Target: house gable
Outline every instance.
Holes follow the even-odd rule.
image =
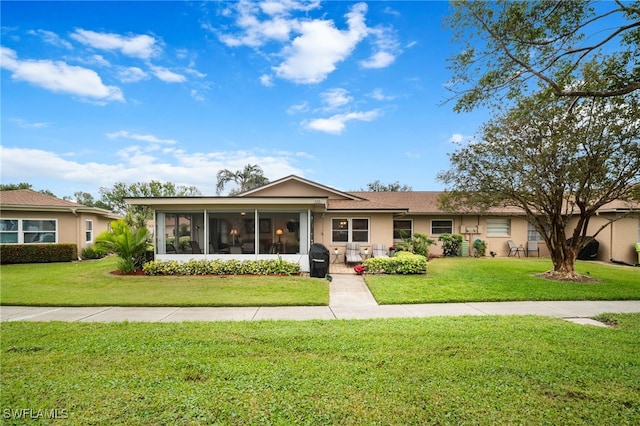
[[[294,175],[291,175],[252,190],[246,191],[238,195],[238,197],[315,197],[340,200],[361,200],[362,198],[304,179]]]

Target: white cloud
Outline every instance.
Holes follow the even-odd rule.
[[[18,125],[19,127],[27,129],[36,129],[50,127],[48,126],[52,123],[46,122],[29,122],[23,119],[17,118],[11,118],[8,120]]]
[[[70,35],[74,40],[97,49],[120,51],[123,55],[144,59],[148,59],[157,54],[159,50],[156,39],[148,35],[134,35],[124,36],[112,33],[100,33],[88,30],[78,29]]]
[[[345,130],[347,122],[355,120],[368,122],[375,119],[381,115],[381,111],[377,109],[365,112],[353,112],[333,115],[332,117],[326,118],[321,118],[309,120],[303,123],[303,126],[309,129],[337,135],[341,134]]]
[[[395,96],[385,95],[382,90],[383,89],[377,88],[371,92],[366,95],[376,100],[380,101],[384,101],[391,100],[395,99]]]
[[[330,89],[320,94],[321,99],[325,107],[325,110],[334,110],[349,103],[353,101],[353,97],[349,96],[347,90],[342,88],[333,88],[335,89]]]
[[[262,85],[266,87],[272,87],[274,86],[271,76],[267,75],[261,75],[259,79]]]
[[[368,32],[364,16],[367,10],[367,4],[359,3],[352,7],[351,11],[345,15],[347,19],[348,30],[338,30],[332,21],[322,20],[304,21],[299,23],[298,30],[300,35],[293,40],[291,44],[284,49],[282,53],[286,59],[279,65],[272,68],[277,76],[297,83],[310,84],[321,82],[336,69],[336,65],[347,58],[352,52],[358,43],[367,36]]]
[[[299,113],[308,112],[309,108],[308,102],[305,101],[299,104],[292,105],[287,109],[287,113],[291,115]]]
[[[118,139],[122,138],[126,139],[130,139],[138,141],[148,142],[154,144],[168,144],[172,145],[177,143],[177,141],[170,139],[161,139],[153,135],[149,134],[142,134],[132,133],[125,130],[115,132],[106,134],[109,139]]]
[[[360,61],[360,65],[365,68],[374,68],[372,69],[384,68],[388,66],[395,61],[395,56],[389,53],[384,51],[380,51],[371,56],[368,60]]]
[[[123,67],[118,70],[117,75],[120,81],[124,83],[131,83],[140,81],[149,78],[148,74],[139,67]]]
[[[181,83],[187,80],[185,76],[174,72],[164,67],[158,66],[150,66],[150,69],[157,78],[165,82],[170,83]]]
[[[86,68],[70,65],[61,61],[39,60],[19,60],[15,51],[4,47],[0,47],[0,66],[12,72],[12,79],[25,81],[57,93],[66,93],[99,102],[118,101],[125,101],[122,92],[118,87],[105,85],[98,74],[94,71]]]
[[[28,34],[37,36],[41,37],[44,42],[51,45],[65,48],[70,50],[74,48],[68,41],[63,39],[55,33],[51,31],[39,29],[40,30],[32,30],[28,31]]]
[[[47,189],[55,190],[52,186],[57,184],[74,187],[110,187],[117,182],[134,183],[155,180],[198,187],[204,195],[213,195],[215,191],[216,174],[220,169],[240,170],[247,164],[260,164],[266,177],[273,180],[292,174],[304,176],[303,171],[293,165],[300,156],[299,152],[281,152],[273,153],[262,151],[228,151],[197,153],[174,150],[161,159],[153,156],[136,146],[122,149],[119,153],[119,161],[113,164],[94,161],[86,163],[68,160],[58,153],[37,149],[11,148],[0,146],[3,180],[10,181],[31,181],[44,178],[50,183]]]
[[[448,140],[449,143],[456,144],[463,144],[471,140],[473,136],[467,136],[459,133],[455,133],[451,135],[451,136]]]

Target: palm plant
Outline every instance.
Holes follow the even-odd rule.
[[[96,242],[104,245],[116,254],[120,259],[118,263],[118,269],[125,274],[132,273],[141,268],[145,260],[145,254],[148,244],[147,242],[150,234],[146,227],[134,227],[130,225],[124,220],[120,219],[111,223],[111,230],[102,232],[96,239]]]
[[[230,191],[230,195],[237,193],[246,191],[269,183],[269,179],[264,176],[263,171],[260,166],[248,164],[242,170],[232,171],[225,169],[218,171],[217,176],[217,193],[218,195],[223,191],[226,184],[230,182],[234,182],[240,187],[236,190]]]

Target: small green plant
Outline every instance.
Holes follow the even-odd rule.
[[[444,233],[437,239],[442,242],[442,250],[444,256],[459,256],[463,239],[462,235],[458,234],[454,234]]]
[[[486,242],[480,239],[476,239],[473,244],[473,249],[475,250],[476,256],[477,257],[484,257],[486,253]]]
[[[148,228],[144,227],[137,228],[131,225],[124,220],[121,219],[116,221],[111,222],[111,231],[104,231],[96,238],[96,242],[102,244],[117,255],[121,259],[118,263],[118,268],[123,274],[131,273],[141,268],[145,262],[145,254],[147,250],[149,234]]]
[[[89,246],[88,246],[82,250],[82,254],[81,256],[83,260],[98,259],[105,257],[109,253],[109,249],[102,244],[94,244]]]
[[[401,242],[397,243],[397,248],[401,250],[416,254],[421,255],[427,258],[429,257],[429,246],[436,244],[433,240],[429,239],[426,235],[418,233],[414,233],[412,237],[403,239]]]
[[[366,259],[363,264],[364,270],[369,274],[425,274],[427,271],[427,259],[425,256],[404,251],[399,251],[393,257],[387,258],[379,257]]]

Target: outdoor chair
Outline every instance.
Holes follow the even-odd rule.
[[[363,261],[362,257],[360,253],[360,248],[359,243],[346,243],[345,260],[345,264],[354,263],[360,263]]]
[[[381,243],[374,243],[372,246],[372,256],[373,258],[378,257],[389,257],[388,254],[386,245]]]
[[[540,253],[538,241],[528,241],[527,244],[527,253],[526,251],[527,256],[531,256],[531,252],[537,252],[537,256],[540,257]]]
[[[202,254],[202,252],[197,241],[190,241],[189,243],[191,247],[191,250],[192,254]]]
[[[508,256],[513,256],[517,255],[519,258],[521,253],[525,254],[525,249],[521,246],[516,246],[516,245],[513,240],[508,240],[509,251]]]

